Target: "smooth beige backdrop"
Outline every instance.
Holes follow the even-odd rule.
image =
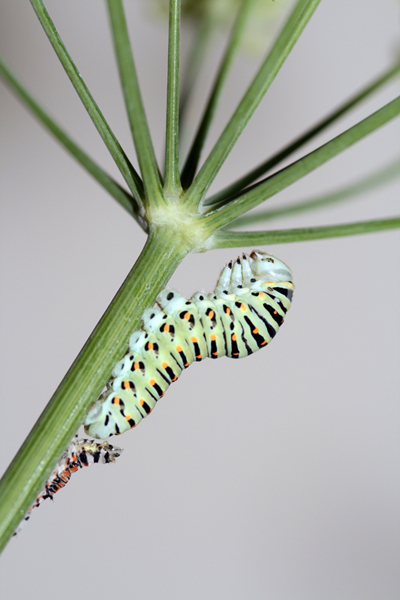
[[[126,450],[115,466],[97,466],[78,473],[64,491],[36,510],[26,528],[8,545],[0,563],[0,596],[17,600],[88,598],[276,600],[396,600],[399,596],[399,231],[360,237],[268,247],[294,269],[296,289],[293,306],[279,335],[270,348],[242,361],[219,360],[193,366],[168,393],[152,415],[134,431],[114,440]],[[0,473],[7,466],[136,259],[145,239],[135,224],[38,125],[1,84],[1,433]],[[399,52],[399,3],[395,0],[324,0],[213,186],[215,191],[293,138],[386,68]],[[5,57],[35,95],[101,164],[117,176],[112,162],[55,57],[27,1],[0,0],[0,45]],[[132,147],[117,78],[104,5],[100,0],[48,0],[46,4],[93,94],[128,154]],[[143,1],[126,2],[140,80],[158,156],[162,157],[165,105],[166,31],[162,21],[152,21]],[[399,153],[399,119],[283,192],[271,205],[331,191],[381,167]],[[342,206],[276,223],[277,229],[392,216],[399,213],[399,184],[393,183]],[[170,284],[189,296],[198,289],[211,291],[223,264],[243,249],[234,249],[187,257]],[[214,141],[256,68],[256,60],[242,55],[233,70],[213,132]],[[393,83],[307,147],[309,151],[398,95],[400,86]],[[205,97],[217,56],[213,54],[201,79],[192,108],[192,128]],[[287,0],[278,0],[286,11]]]

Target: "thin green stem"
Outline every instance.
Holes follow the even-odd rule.
[[[229,153],[272,82],[321,0],[298,0],[287,22],[273,47],[221,135],[187,192],[187,204],[189,208],[197,206],[202,200]]]
[[[181,87],[179,113],[180,134],[182,134],[186,112],[194,86],[208,50],[210,44],[210,40],[213,29],[213,24],[208,12],[205,15],[197,25],[196,33],[193,36],[193,42],[187,57],[183,75],[181,78]]]
[[[205,217],[206,225],[215,231],[227,225],[244,213],[276,194],[329,160],[364,137],[382,126],[390,120],[400,114],[400,96],[368,117],[312,152],[278,172],[249,188],[247,192],[237,198],[230,201],[211,212]]]
[[[139,206],[134,197],[125,190],[110,176],[79,146],[72,139],[39,104],[16,77],[8,66],[0,59],[0,76],[3,80],[16,95],[34,115],[38,120],[61,144],[77,161],[87,172],[91,174],[98,183],[131,215],[136,219],[139,212]]]
[[[400,62],[398,62],[386,71],[380,76],[367,86],[318,123],[274,155],[265,161],[248,173],[205,201],[205,205],[214,205],[238,193],[264,175],[278,164],[315,137],[333,123],[362,101],[370,96],[377,90],[398,74],[400,70]]]
[[[180,16],[181,4],[180,0],[170,0],[169,21],[168,73],[167,92],[166,146],[165,161],[165,173],[164,190],[167,195],[175,196],[179,196],[182,190],[180,181],[179,170],[179,66],[180,32]]]
[[[400,177],[400,160],[397,159],[383,169],[376,172],[371,176],[357,181],[351,185],[340,189],[334,192],[314,199],[296,202],[290,204],[283,207],[274,208],[243,216],[228,225],[233,228],[248,226],[254,224],[258,224],[275,219],[291,215],[321,208],[341,202],[349,200],[362,194],[367,194],[376,188],[388,183],[394,179]]]
[[[30,0],[42,26],[60,61],[93,122],[128,186],[128,187],[139,204],[143,195],[143,185],[140,177],[125,154],[100,110],[89,91],[60,37],[44,5],[42,0]]]
[[[0,552],[5,545],[36,496],[62,453],[83,421],[87,410],[99,394],[108,378],[116,361],[123,356],[130,334],[140,326],[140,318],[145,308],[153,304],[155,299],[187,252],[183,248],[177,239],[176,233],[165,228],[151,233],[141,255],[42,414],[4,476],[0,483]]]
[[[182,172],[182,184],[184,189],[187,189],[193,180],[197,169],[204,143],[210,127],[226,80],[236,54],[240,46],[242,37],[250,11],[254,4],[254,0],[243,0],[233,27],[229,41],[220,65],[209,99]]]
[[[324,239],[362,234],[400,228],[400,216],[395,218],[379,220],[357,222],[339,225],[316,227],[269,231],[249,232],[218,231],[214,236],[212,246],[213,249],[221,248],[264,245],[286,243]]]
[[[107,0],[108,9],[119,71],[126,107],[143,181],[145,192],[145,202],[150,205],[157,206],[164,203],[161,185],[161,180],[151,139],[140,91],[125,16],[122,0]]]

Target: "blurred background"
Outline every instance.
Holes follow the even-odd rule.
[[[92,594],[99,599],[123,597],[171,600],[206,598],[297,600],[395,599],[399,598],[399,357],[400,232],[394,231],[357,237],[267,247],[293,269],[296,290],[291,311],[272,346],[243,361],[206,361],[185,373],[137,430],[110,441],[125,449],[116,464],[81,470],[62,493],[40,507],[20,534],[10,542],[0,561],[0,594],[2,598],[61,599]],[[138,256],[146,238],[133,220],[75,163],[1,84],[1,378],[2,384],[0,473],[7,467]],[[283,146],[387,68],[399,53],[399,2],[395,0],[328,0],[322,2],[213,185],[213,193]],[[28,1],[0,2],[0,48],[5,59],[44,106],[101,165],[118,178],[114,165],[50,46]],[[96,0],[48,0],[46,4],[71,54],[110,125],[130,157],[134,155],[120,90],[104,4]],[[158,157],[162,161],[164,145],[167,42],[166,22],[150,0],[129,0],[125,3],[144,102]],[[398,118],[268,202],[271,207],[329,192],[370,174],[399,156],[400,123]],[[277,229],[390,217],[400,213],[398,180],[347,203],[270,224]],[[198,290],[212,291],[222,266],[245,248],[188,256],[169,284],[187,296]],[[210,150],[261,61],[253,52],[241,53],[231,73],[206,150]],[[216,34],[188,111],[187,138],[194,131],[224,44],[223,34]],[[395,81],[301,151],[308,152],[387,103],[400,92]],[[182,36],[182,62],[194,30],[189,28]],[[292,4],[287,0],[275,0],[285,18]]]

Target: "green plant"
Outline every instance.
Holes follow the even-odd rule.
[[[109,176],[57,126],[18,82],[5,64],[1,64],[2,77],[64,146],[131,215],[149,235],[142,253],[102,319],[68,373],[2,481],[0,490],[1,548],[43,484],[45,478],[82,421],[88,408],[100,392],[114,363],[121,355],[131,332],[138,327],[143,309],[151,304],[186,254],[220,248],[300,241],[369,232],[400,227],[400,217],[334,226],[259,232],[235,232],[227,227],[248,225],[250,217],[260,224],[274,216],[273,210],[248,217],[243,215],[389,121],[400,113],[400,98],[396,99],[314,151],[264,179],[259,180],[313,137],[394,76],[399,70],[399,64],[393,67],[310,131],[246,176],[211,197],[207,197],[207,192],[222,165],[319,3],[315,0],[298,0],[283,30],[218,141],[198,172],[200,153],[225,79],[237,47],[243,22],[251,2],[244,2],[207,111],[180,177],[178,135],[179,1],[170,2],[170,25],[166,149],[164,180],[160,176],[139,90],[128,38],[122,3],[118,0],[109,0],[108,7],[126,106],[139,163],[140,175],[128,159],[90,94],[60,39],[41,0],[30,0],[66,71],[123,177],[129,192]],[[285,208],[286,215],[327,203],[326,198]],[[355,190],[353,186],[337,195],[331,202],[346,197]]]

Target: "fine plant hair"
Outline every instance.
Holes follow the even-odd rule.
[[[395,63],[283,148],[268,157],[260,157],[260,164],[213,195],[208,193],[211,186],[246,125],[267,92],[319,4],[320,0],[296,0],[265,58],[207,157],[202,153],[223,89],[240,46],[254,0],[242,0],[229,34],[228,41],[188,153],[181,156],[180,127],[186,122],[179,117],[181,0],[169,0],[167,106],[166,105],[165,164],[158,164],[142,99],[122,0],[107,0],[109,21],[126,109],[139,166],[137,171],[103,115],[63,42],[43,0],[29,0],[56,54],[125,182],[122,185],[112,177],[45,110],[0,57],[0,78],[45,128],[111,196],[148,236],[142,252],[0,482],[0,552],[5,546],[102,390],[115,364],[124,355],[130,334],[140,328],[142,312],[153,304],[182,260],[190,253],[201,253],[220,248],[257,247],[270,244],[326,239],[400,228],[400,216],[337,225],[268,230],[268,221],[341,203],[399,174],[399,161],[368,175],[368,178],[348,184],[339,184],[337,192],[269,209],[266,201],[381,127],[400,114],[400,96],[307,154],[289,162],[296,152],[399,74],[400,62]],[[196,73],[184,71],[186,80],[182,84],[184,108],[189,101]],[[192,50],[201,54],[191,61],[195,69],[204,60],[204,46],[195,37]],[[207,20],[198,28],[205,35]],[[250,225],[258,225],[258,231],[245,230]],[[246,214],[257,206],[260,212]]]

